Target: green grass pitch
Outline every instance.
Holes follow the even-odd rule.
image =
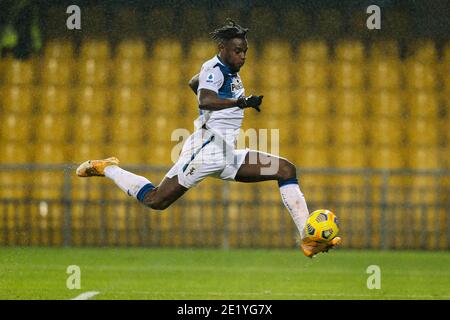
[[[259,250],[241,249],[237,250],[203,249],[109,248],[76,248],[0,247],[0,299],[72,299],[83,293],[93,291],[99,293],[90,299],[180,299],[184,300],[199,299],[265,299],[269,300],[286,299],[450,299],[450,252],[335,250],[312,259],[305,258],[298,250]],[[381,289],[367,289],[367,280],[371,275],[366,272],[369,265],[378,265],[381,271]],[[69,276],[66,272],[68,265],[80,266],[80,289],[67,289],[66,282]]]

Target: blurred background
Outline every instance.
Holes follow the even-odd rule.
[[[265,98],[262,113],[247,112],[243,129],[280,129],[279,154],[297,164],[300,183],[311,211],[321,208],[333,210],[340,219],[343,247],[385,249],[450,249],[450,166],[449,136],[450,72],[449,1],[220,1],[76,1],[81,10],[81,30],[66,29],[68,1],[3,1],[0,20],[0,245],[65,246],[126,246],[295,248],[296,229],[281,201],[276,183],[243,184],[207,179],[164,212],[153,211],[132,200],[105,178],[81,179],[75,176],[76,165],[86,160],[116,155],[125,167],[158,183],[170,167],[172,149],[179,141],[171,141],[171,132],[178,127],[193,130],[193,121],[198,115],[196,99],[186,83],[217,50],[208,33],[222,25],[227,17],[250,29],[247,61],[241,73],[247,94],[263,94]],[[381,30],[368,30],[366,8],[373,3],[381,7]]]

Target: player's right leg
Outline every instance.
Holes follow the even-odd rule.
[[[341,238],[337,237],[327,242],[319,242],[312,239],[307,236],[304,229],[309,213],[307,205],[303,194],[300,190],[295,166],[286,159],[269,154],[257,151],[249,151],[237,172],[234,179],[239,182],[255,182],[273,180],[277,180],[283,202],[291,215],[298,229],[301,239],[301,249],[307,257],[311,257],[320,252],[326,252],[340,243]],[[274,170],[266,170],[270,168]]]
[[[101,160],[90,160],[85,162],[78,167],[76,172],[78,176],[82,177],[101,176],[106,176],[115,182],[117,186],[130,196],[132,196],[145,205],[156,210],[164,210],[184,194],[188,189],[178,183],[178,178],[176,175],[172,177],[166,177],[158,186],[154,186],[148,179],[125,170],[119,167],[119,159],[112,157]]]

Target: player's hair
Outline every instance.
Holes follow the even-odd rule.
[[[246,39],[246,35],[248,31],[248,28],[244,28],[229,18],[227,18],[227,21],[225,25],[217,29],[210,33],[212,37],[212,39],[220,43],[227,41],[234,38],[239,38]]]

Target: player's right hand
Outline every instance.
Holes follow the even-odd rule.
[[[255,96],[251,95],[247,97],[242,97],[238,98],[237,102],[237,106],[242,109],[247,108],[253,108],[257,110],[259,112],[261,111],[259,106],[260,106],[262,102],[263,96]]]

